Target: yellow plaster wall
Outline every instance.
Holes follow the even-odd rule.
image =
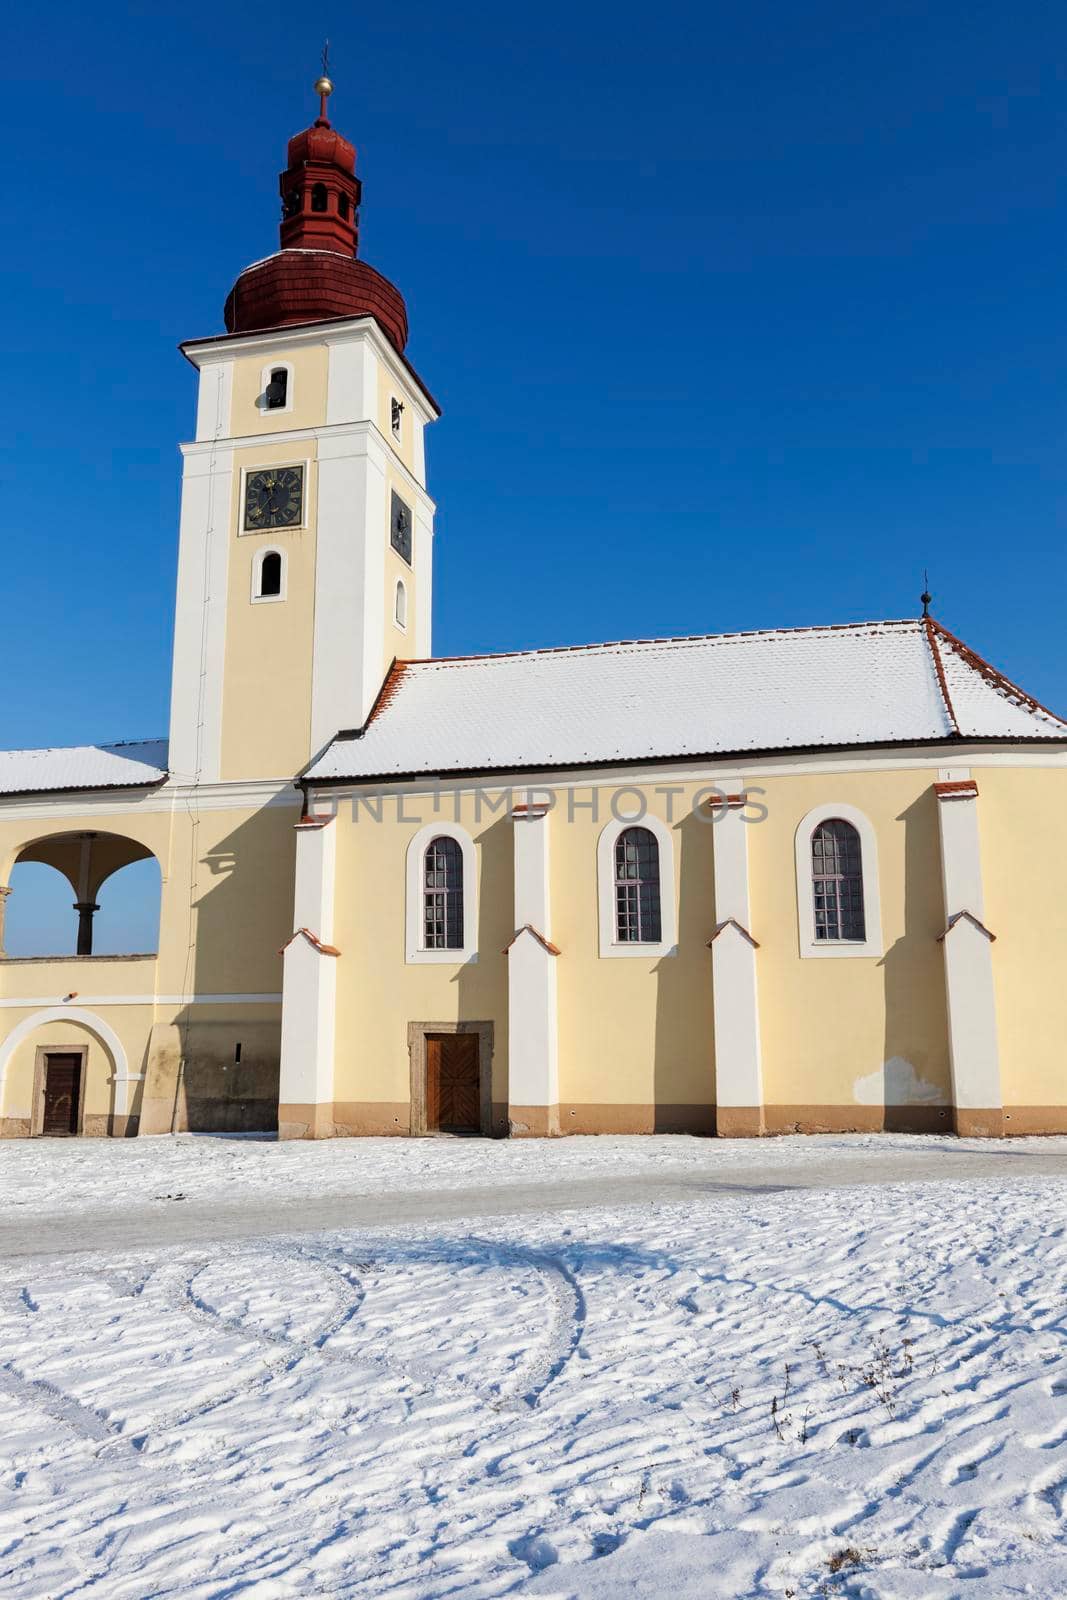
[[[758,970],[765,1103],[772,1105],[843,1106],[861,1103],[856,1083],[875,1074],[879,1092],[887,1061],[910,1062],[917,1079],[930,1087],[921,1103],[946,1104],[951,1100],[941,947],[935,942],[943,927],[938,824],[930,770],[762,778],[768,817],[752,827],[749,844],[752,932],[759,942]],[[800,820],[814,807],[836,802],[855,806],[867,816],[877,833],[884,956],[799,959],[794,835]]]
[[[25,843],[69,832],[98,831],[128,836],[147,846],[160,865],[162,884],[158,963],[125,962],[101,957],[40,962],[0,961],[0,998],[25,994],[59,998],[72,990],[95,994],[148,992],[155,971],[159,993],[272,993],[281,991],[281,947],[291,931],[295,847],[293,826],[299,813],[299,794],[293,788],[291,802],[226,809],[179,800],[171,804],[156,790],[152,810],[136,802],[113,812],[57,808],[50,816],[22,815],[0,807],[0,883],[8,883],[12,865]],[[15,894],[7,902],[8,923],[18,913]],[[0,1038],[10,1030],[7,1011],[0,1014]],[[106,882],[101,891],[102,903],[109,890]]]
[[[314,441],[253,447],[236,450],[231,521],[230,579],[227,600],[221,763],[222,779],[276,778],[297,772],[309,759],[314,621],[317,477]],[[243,473],[272,465],[299,464],[311,457],[306,467],[305,527],[243,534]],[[280,548],[286,555],[286,600],[274,603],[252,602],[252,567],[257,553],[265,548]]]
[[[678,906],[678,954],[655,959],[639,957],[600,958],[599,950],[597,871],[597,840],[610,815],[611,787],[599,789],[597,817],[585,808],[593,792],[584,786],[577,791],[573,815],[563,792],[551,819],[550,854],[553,940],[562,952],[557,964],[559,1007],[559,1071],[561,1104],[655,1107],[712,1105],[714,1101],[711,957],[706,945],[714,927],[712,828],[689,814],[689,802],[698,785],[687,785],[685,794],[674,798],[674,822],[669,824],[666,798],[643,785],[648,811],[670,827],[674,843],[675,892]],[[630,795],[619,801],[620,811],[633,809]]]
[[[0,999],[28,999],[30,1005],[0,1008],[0,1044],[26,1017],[69,1001],[108,1023],[122,1042],[132,1073],[146,1072],[145,1084],[131,1085],[128,1112],[144,1116],[144,1131],[168,1131],[176,1114],[178,1127],[270,1128],[277,1090],[280,1007],[278,1000],[251,999],[187,1007],[174,998],[183,994],[268,996],[281,994],[281,948],[292,929],[294,825],[299,813],[299,795],[293,790],[291,803],[218,809],[179,798],[171,808],[158,794],[151,811],[135,804],[112,813],[54,806],[52,816],[24,816],[0,807],[0,861],[6,876],[23,843],[72,830],[109,831],[139,840],[157,856],[163,877],[158,960],[138,961],[106,957],[0,961]],[[27,1117],[35,1048],[72,1042],[69,1022],[45,1023],[17,1048],[0,1118]],[[89,1116],[107,1113],[93,1087],[97,1045],[91,1042]],[[109,1003],[108,996],[145,995],[145,1005]],[[234,1044],[242,1041],[242,1065],[234,1064]]]
[[[1067,1105],[1067,984],[1063,981],[1067,953],[1067,852],[1064,848],[1064,820],[1067,816],[1067,770],[1050,768],[971,768],[979,787],[978,815],[987,925],[996,936],[992,954],[1004,1106],[1047,1107]]]
[[[429,798],[406,797],[400,821],[395,798],[383,799],[383,823],[375,823],[362,806],[355,822],[350,805],[343,802],[338,819],[335,942],[341,952],[337,976],[337,1015],[334,1096],[337,1102],[408,1102],[410,1082],[407,1028],[409,1022],[491,1021],[494,1025],[493,1098],[496,1103],[507,1100],[507,957],[502,953],[512,934],[511,823],[503,815],[476,817],[473,796],[462,796],[458,820],[475,839],[480,879],[478,961],[467,965],[405,963],[405,865],[408,840],[435,816]],[[443,819],[456,820],[450,796],[440,815]]]
[[[385,622],[383,656],[383,677],[394,658],[409,659],[415,655],[414,644],[417,627],[417,603],[414,565],[408,565],[391,546],[390,538],[392,495],[394,491],[405,501],[412,513],[414,542],[415,497],[411,485],[404,476],[390,465],[387,470],[385,545],[386,549],[384,606],[385,610]],[[407,588],[408,616],[406,631],[398,629],[394,624],[395,588],[397,578],[403,579]]]
[[[324,343],[292,349],[272,351],[269,361],[261,355],[238,356],[234,363],[231,405],[231,434],[234,438],[319,426],[326,422],[329,348]],[[290,390],[293,403],[292,409],[260,412],[258,403],[263,391],[263,370],[285,364],[290,366]]]

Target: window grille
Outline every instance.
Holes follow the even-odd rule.
[[[641,827],[630,827],[620,833],[615,845],[615,884],[616,938],[619,943],[658,943],[661,938],[659,851],[657,840],[649,830]]]
[[[861,841],[856,827],[841,819],[830,819],[819,824],[812,836],[812,864],[815,937],[817,942],[843,941],[862,942],[865,938],[865,924]]]
[[[423,914],[424,948],[428,950],[445,949],[462,949],[464,941],[463,880],[463,861],[461,847],[455,839],[441,835],[430,842],[424,856],[424,910]]]

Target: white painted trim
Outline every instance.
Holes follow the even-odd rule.
[[[159,1006],[280,1004],[283,996],[280,992],[275,994],[256,993],[183,996],[179,994],[117,995],[78,995],[79,1002],[85,1006],[144,1006],[149,1008]],[[26,1009],[41,1005],[42,1001],[51,999],[39,995],[34,997],[0,999],[0,1009]]]
[[[287,587],[288,567],[287,552],[279,546],[269,546],[255,551],[251,568],[251,586],[250,600],[252,604],[268,604],[284,602],[287,598]],[[262,566],[267,555],[278,555],[281,563],[280,589],[277,595],[265,595],[258,593],[262,580]]]
[[[266,364],[261,371],[260,392],[256,403],[259,414],[265,416],[282,416],[292,412],[294,408],[293,401],[295,378],[293,363],[285,361],[273,361]],[[285,371],[287,375],[286,386],[286,404],[281,407],[268,407],[266,391],[274,371]]]
[[[556,955],[531,934],[531,928],[547,940],[551,937],[550,853],[551,819],[549,812],[513,813],[514,922],[518,933],[507,949],[508,975],[508,1096],[510,1106],[549,1108],[551,1132],[556,1130],[552,1108],[558,1107],[558,1013]]]
[[[202,344],[195,340],[182,343],[182,352],[195,368],[201,369],[221,363],[233,363],[235,357],[260,354],[268,358],[272,348],[295,349],[322,344],[330,348],[350,343],[369,343],[397,386],[411,389],[414,402],[427,423],[436,420],[439,413],[417,376],[401,361],[395,349],[371,317],[362,317],[327,326],[291,327],[253,332]]]
[[[237,512],[237,537],[242,538],[256,538],[306,530],[309,526],[309,515],[312,459],[308,457],[297,460],[244,465],[240,469],[240,479]],[[246,489],[247,479],[250,474],[276,469],[283,470],[299,467],[303,474],[301,504],[301,520],[297,523],[287,524],[280,528],[276,527],[252,528],[246,527]],[[272,438],[277,443],[277,437],[267,435],[268,439]],[[287,434],[287,440],[293,437]]]
[[[381,685],[386,657],[386,552],[388,523],[386,499],[386,447],[380,437],[347,433],[319,447],[314,626],[312,650],[311,749],[322,750],[340,729],[362,726]]]
[[[339,963],[333,953],[328,955],[306,938],[293,937],[283,951],[283,992],[279,1093],[281,1105],[321,1105],[333,1100],[337,975]],[[322,944],[329,944],[333,935],[335,898],[337,827],[332,823],[313,828],[297,826],[294,898],[294,928],[310,931]]]
[[[977,796],[937,800],[945,918],[948,931],[941,941],[944,958],[953,1105],[958,1109],[994,1109],[1002,1106],[1002,1095],[992,947],[988,935],[960,912],[983,918],[983,890]]]
[[[0,814],[5,822],[24,821],[35,825],[43,821],[64,822],[69,816],[102,813],[108,816],[127,817],[142,814],[168,812],[193,800],[200,810],[222,810],[264,809],[272,806],[300,807],[300,796],[291,777],[266,780],[246,780],[233,783],[206,783],[194,786],[183,781],[178,775],[163,784],[143,791],[115,790],[77,791],[32,799],[15,795],[0,799]]]
[[[234,361],[230,358],[202,371],[199,378],[197,402],[196,435],[197,442],[212,441],[217,443],[227,437],[231,426],[232,392]]]
[[[720,931],[711,941],[714,1026],[715,1102],[723,1108],[755,1108],[763,1105],[761,1050],[756,948],[738,929],[752,937],[748,850],[751,827],[745,822],[743,808],[727,808],[712,829],[714,868],[715,921]],[[744,791],[741,780],[729,780],[723,785],[732,795]]]
[[[0,1107],[3,1103],[4,1082],[8,1064],[17,1047],[37,1029],[55,1022],[76,1023],[94,1034],[111,1055],[116,1086],[114,1111],[116,1115],[127,1115],[128,1095],[124,1085],[131,1080],[127,1058],[120,1040],[108,1023],[93,1013],[82,1008],[47,1007],[26,1018],[16,1026],[0,1046]]]
[[[864,813],[854,806],[838,802],[830,802],[813,808],[800,820],[795,835],[795,859],[799,954],[803,958],[881,958],[884,949],[880,904],[877,839],[874,828]],[[816,941],[811,852],[811,837],[819,823],[840,818],[855,827],[860,838],[864,899],[864,921],[866,936],[862,941]]]
[[[642,816],[612,818],[601,831],[597,844],[597,877],[599,953],[602,958],[635,958],[654,959],[677,954],[676,909],[676,886],[673,839],[669,828],[657,816],[647,813]],[[659,855],[661,940],[655,942],[623,943],[616,940],[614,847],[619,834],[628,827],[645,827],[657,840]]]
[[[407,964],[439,964],[459,965],[477,962],[478,898],[478,863],[476,847],[470,835],[459,825],[445,821],[432,821],[422,828],[412,837],[407,848],[405,870],[406,885],[405,958]],[[460,846],[462,855],[464,902],[464,939],[462,949],[428,950],[423,947],[424,927],[423,920],[424,902],[423,865],[425,852],[431,840],[440,837],[452,837]]]
[[[393,626],[403,633],[407,633],[408,599],[407,585],[402,577],[395,580],[394,591]]]
[[[229,560],[229,535],[234,464],[234,450],[213,439],[197,447],[206,453],[185,460],[182,485],[171,700],[169,765],[191,781],[215,781],[219,774]]]
[[[638,761],[614,767],[588,766],[523,770],[501,769],[473,777],[444,771],[407,778],[338,779],[315,789],[316,796],[343,798],[356,790],[367,796],[397,794],[415,796],[443,791],[461,793],[539,790],[562,793],[575,789],[625,787],[653,788],[656,784],[703,783],[725,789],[727,772],[736,770],[736,755],[721,760],[671,764]],[[937,773],[944,762],[944,751],[890,758],[856,749],[849,757],[802,758],[783,755],[746,767],[745,787],[762,802],[765,794],[758,791],[752,780],[780,776],[826,776],[908,771]],[[1035,769],[1059,769],[1067,766],[1067,751],[1050,751],[1023,745],[1007,753],[1000,749],[984,752],[970,748],[961,752],[975,767]]]

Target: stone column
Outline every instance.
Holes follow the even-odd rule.
[[[751,826],[742,819],[747,797],[741,792],[728,793],[725,809],[719,808],[713,826],[714,882],[716,927],[711,942],[715,1040],[716,1126],[719,1136],[759,1136],[764,1130],[763,1098],[756,956],[758,945],[750,930],[748,839]]]
[[[549,806],[531,803],[515,806],[512,812],[514,848],[514,916],[516,931],[507,949],[508,967],[508,1035],[509,1125],[512,1136],[542,1136],[559,1134],[557,963],[559,952],[550,939]]]
[[[294,932],[283,952],[283,988],[278,1126],[280,1139],[331,1137],[333,1132],[335,1011],[338,950],[332,944],[334,912],[336,851],[336,825],[333,817],[306,817],[297,824],[296,875],[294,901]]]
[[[996,938],[985,925],[976,782],[970,778],[944,781],[936,782],[946,928],[940,938],[944,956],[955,1129],[962,1136],[997,1136],[1003,1134],[1003,1111],[991,946]]]
[[[79,915],[76,951],[77,956],[88,956],[93,954],[93,917],[100,907],[97,903],[89,901],[79,901],[74,904],[74,908]]]

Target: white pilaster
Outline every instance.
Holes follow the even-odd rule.
[[[279,1138],[323,1137],[333,1133],[333,1091],[337,964],[338,951],[332,946],[336,857],[336,826],[333,819],[309,818],[297,823],[296,874],[294,898],[294,933],[283,953],[283,989],[279,1102]]]
[[[978,788],[972,780],[956,780],[936,783],[946,927],[941,939],[944,955],[950,1057],[956,1126],[960,1134],[996,1134],[1002,1132],[1002,1098],[992,956],[993,933],[986,929],[978,817]]]
[[[549,855],[550,813],[546,807],[531,805],[513,810],[514,864],[514,913],[516,932],[507,950],[509,1025],[508,1031],[509,1119],[512,1135],[545,1135],[559,1132],[557,949],[551,944]]]
[[[361,727],[379,690],[384,673],[385,579],[385,549],[388,533],[384,448],[368,428],[363,427],[322,437],[319,441],[317,547],[311,726],[312,754],[321,750],[341,729]]]
[[[233,448],[220,446],[209,450],[195,450],[184,455],[172,685],[169,765],[172,773],[183,781],[215,782],[219,780],[231,500],[234,466]],[[215,375],[209,370],[202,373],[200,389],[209,388]]]
[[[755,1135],[763,1132],[763,1099],[756,957],[757,945],[751,934],[748,857],[749,824],[744,821],[744,793],[733,792],[713,823],[714,883],[716,927],[711,942],[715,1045],[717,1128],[720,1135]]]
[[[352,338],[328,340],[327,425],[373,420],[377,416],[378,400],[378,360],[370,337]]]

